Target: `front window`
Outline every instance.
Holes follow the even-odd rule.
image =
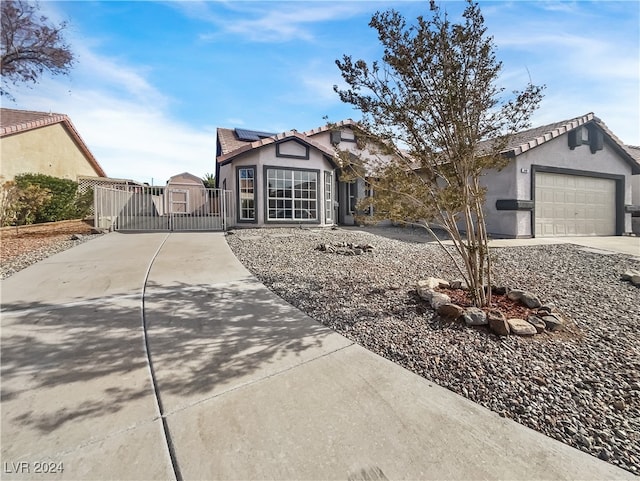
[[[365,196],[366,198],[373,197],[374,195],[374,190],[372,184],[369,182],[365,182]],[[366,209],[367,214],[372,216],[373,214],[373,205],[369,205]]]
[[[238,179],[239,187],[238,187],[240,206],[240,220],[255,220],[255,172],[253,168],[240,168],[238,171]]]
[[[357,185],[355,181],[353,181],[346,184],[348,204],[349,210],[348,214],[354,214],[356,210],[357,198],[356,189],[357,191]]]
[[[325,222],[331,222],[333,218],[333,174],[330,172],[325,172],[325,184],[324,188],[325,196]]]
[[[276,169],[267,169],[267,201],[268,205],[267,214],[267,220],[317,220],[317,190],[318,176],[317,172],[307,171]]]

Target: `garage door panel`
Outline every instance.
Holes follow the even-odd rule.
[[[535,235],[541,237],[564,236],[615,235],[615,180],[565,174],[543,173],[538,172],[536,176],[535,203]]]

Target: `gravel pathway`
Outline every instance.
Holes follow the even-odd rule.
[[[302,229],[240,229],[227,236],[228,244],[243,264],[271,290],[315,319],[361,345],[453,391],[518,422],[632,472],[640,475],[640,289],[618,279],[627,268],[640,269],[640,263],[626,256],[596,254],[572,245],[562,245],[493,249],[496,283],[533,291],[545,302],[553,302],[570,323],[568,332],[537,335],[533,338],[498,337],[481,328],[468,328],[463,325],[433,323],[434,312],[415,294],[416,281],[431,276],[451,279],[460,277],[437,245],[396,240],[397,231],[387,230],[392,235],[382,236],[354,230]],[[319,243],[368,243],[375,246],[373,253],[346,256],[313,250]]]

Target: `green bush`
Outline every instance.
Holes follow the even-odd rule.
[[[36,223],[50,222],[77,218],[85,215],[90,207],[87,194],[78,195],[78,184],[72,180],[58,178],[42,174],[22,174],[15,177],[15,181],[18,187],[22,189],[26,189],[30,186],[36,186],[49,192],[51,196],[47,202],[37,208],[32,215],[32,221]]]

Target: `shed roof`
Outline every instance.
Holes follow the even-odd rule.
[[[68,116],[63,114],[0,108],[0,137],[4,137],[17,134],[24,132],[59,123],[62,124],[78,147],[99,176],[106,177],[106,174],[89,149]]]

